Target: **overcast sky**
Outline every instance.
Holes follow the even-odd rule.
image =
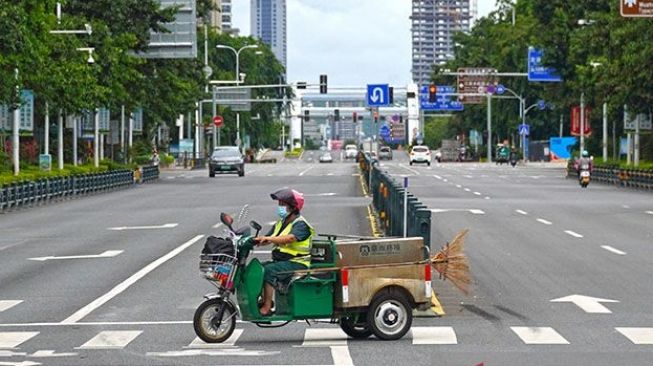
[[[317,83],[320,74],[327,74],[329,85],[364,85],[370,83],[388,83],[399,86],[406,85],[410,80],[411,56],[410,20],[411,0],[287,0],[288,54],[288,81],[305,81]],[[250,35],[250,0],[233,0],[233,26],[241,29],[241,35]],[[479,17],[488,14],[494,7],[495,0],[478,0]]]

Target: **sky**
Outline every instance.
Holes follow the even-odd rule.
[[[388,83],[402,87],[410,81],[411,53],[410,19],[411,7],[411,0],[287,0],[287,24],[288,80],[318,83],[320,74],[328,74],[328,85],[349,86],[362,86],[369,83]],[[232,0],[233,26],[241,29],[241,35],[250,35],[250,0]],[[494,8],[495,0],[478,0],[478,8],[479,16],[487,15]]]

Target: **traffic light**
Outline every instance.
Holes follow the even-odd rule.
[[[339,109],[335,109],[334,112],[334,121],[340,121],[340,113]]]
[[[430,84],[429,87],[429,103],[435,103],[436,101],[437,89],[436,85],[432,84]]]
[[[353,112],[352,117],[353,122],[356,123],[358,122],[358,117],[357,112]]]
[[[304,122],[308,122],[310,119],[310,114],[309,110],[305,110],[304,113]]]
[[[327,76],[326,74],[322,74],[321,76],[320,74],[320,94],[327,94]]]
[[[389,87],[389,104],[392,105],[394,100],[393,93],[394,95],[394,89],[393,87]]]
[[[379,118],[379,114],[378,110],[375,110],[373,114],[374,122],[377,123],[378,123]]]

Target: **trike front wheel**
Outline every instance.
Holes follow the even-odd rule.
[[[236,323],[236,311],[234,307],[230,302],[218,298],[208,300],[201,304],[198,308],[195,313],[193,322],[195,331],[198,337],[207,343],[221,343],[227,340],[232,334],[235,329]],[[217,316],[222,307],[222,317]]]

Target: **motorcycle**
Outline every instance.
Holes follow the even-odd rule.
[[[582,188],[587,188],[590,182],[590,177],[591,175],[589,169],[581,169],[579,176],[579,183]]]
[[[395,340],[404,336],[410,329],[412,322],[412,309],[429,309],[431,292],[430,270],[431,266],[427,247],[423,246],[423,242],[414,238],[398,239],[396,250],[402,251],[413,247],[415,258],[407,257],[410,262],[382,268],[375,266],[348,266],[341,269],[336,266],[336,258],[342,261],[342,252],[336,250],[336,236],[327,235],[325,239],[313,239],[310,270],[299,271],[285,288],[275,290],[274,315],[262,315],[259,308],[264,275],[264,265],[256,258],[247,260],[255,245],[255,238],[261,230],[261,225],[252,220],[249,227],[233,229],[233,218],[224,212],[219,217],[229,233],[229,238],[213,238],[217,244],[212,251],[200,255],[200,275],[216,287],[217,291],[204,295],[205,300],[196,310],[193,320],[194,329],[199,338],[207,343],[220,343],[226,341],[235,330],[237,317],[263,328],[281,327],[291,322],[300,320],[317,322],[321,319],[330,319],[329,324],[338,324],[345,333],[354,338],[367,338],[373,335],[382,340]],[[359,257],[371,245],[376,247],[378,239],[370,239],[352,242],[356,255],[350,254],[350,260],[376,259],[376,257]],[[256,235],[252,236],[250,227],[256,230]],[[408,241],[414,246],[399,244]],[[386,257],[395,261],[395,255]]]

